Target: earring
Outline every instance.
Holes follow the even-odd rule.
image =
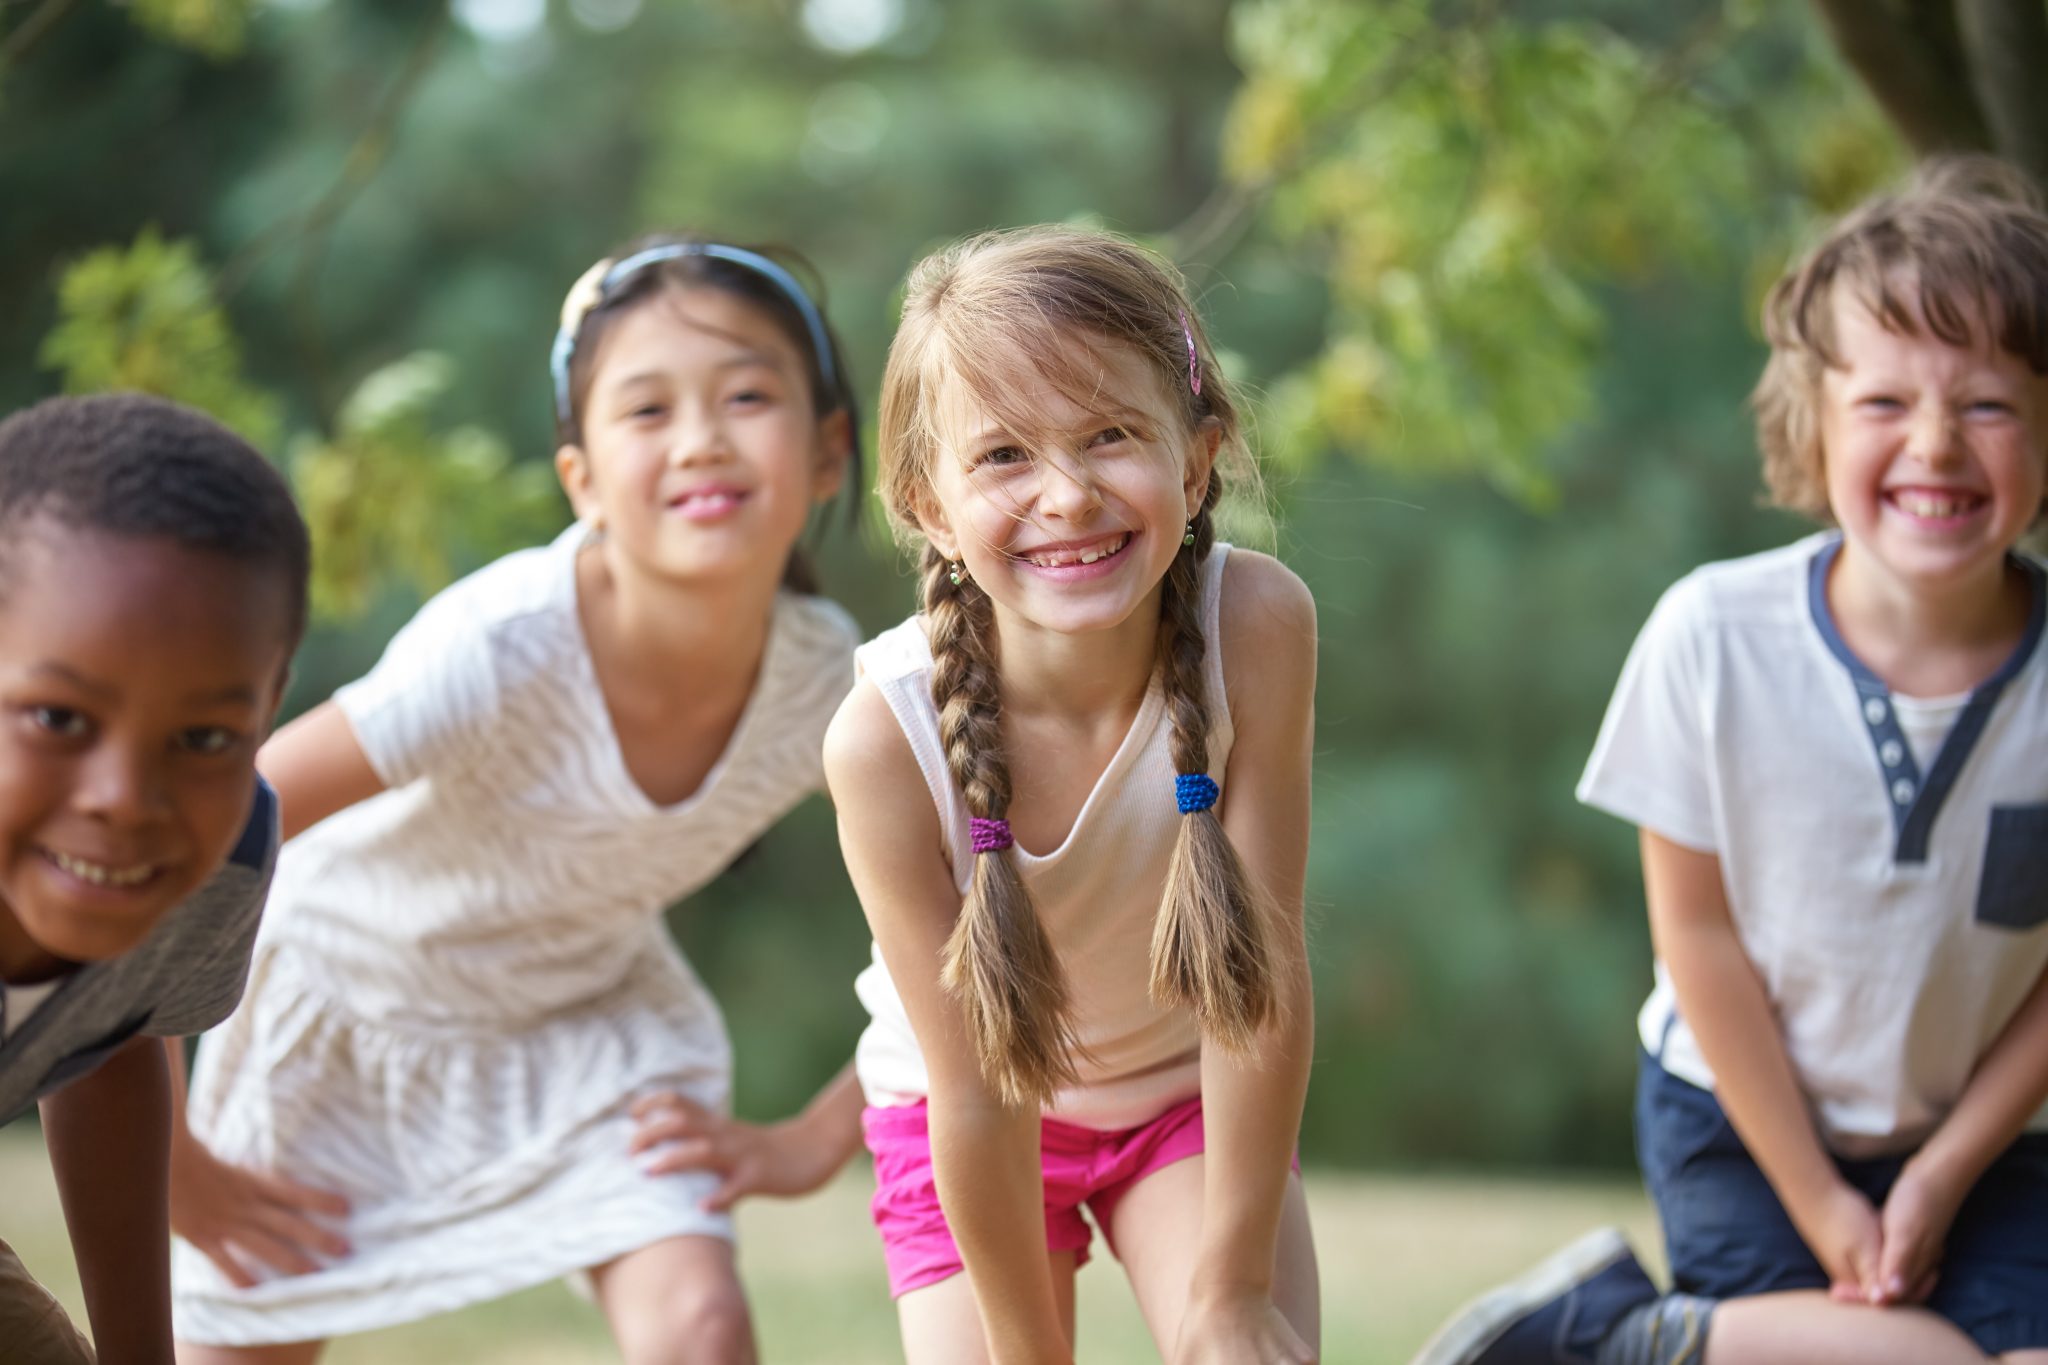
[[[949,580],[953,586],[958,587],[964,582],[966,575],[963,562],[954,562],[949,571]]]
[[[1192,547],[1196,541],[1196,536],[1192,521],[1190,521],[1185,532],[1182,543],[1184,547]]]

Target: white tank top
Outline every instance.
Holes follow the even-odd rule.
[[[1199,1032],[1191,1013],[1155,1007],[1148,996],[1151,940],[1179,821],[1165,696],[1156,677],[1131,727],[1088,797],[1062,845],[1041,855],[1016,845],[1011,852],[1067,976],[1079,1039],[1093,1056],[1083,1061],[1078,1085],[1060,1093],[1045,1112],[1068,1122],[1108,1131],[1139,1125],[1199,1092]],[[933,663],[922,617],[917,615],[856,650],[856,670],[879,688],[910,743],[938,812],[946,855],[963,898],[973,875],[968,810],[947,769],[930,684]],[[877,949],[855,988],[872,1018],[857,1047],[856,1071],[870,1105],[914,1104],[928,1093],[928,1073],[902,1004]],[[1200,605],[1211,728],[1208,746],[1211,777],[1222,779],[1234,734],[1226,699],[1217,626],[1223,574],[1229,546],[1217,544],[1204,565]]]

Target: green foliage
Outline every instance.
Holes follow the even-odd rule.
[[[276,435],[280,419],[276,402],[243,381],[240,349],[225,314],[214,299],[212,278],[192,242],[166,241],[154,226],[141,231],[130,248],[107,247],[91,252],[65,271],[58,289],[59,320],[40,349],[41,364],[60,371],[67,392],[133,390],[172,398],[208,412],[258,446],[267,447]]]
[[[292,445],[291,478],[317,547],[311,599],[316,617],[338,620],[360,619],[381,592],[396,582],[423,596],[447,585],[457,570],[542,538],[562,522],[562,502],[551,469],[537,461],[514,465],[504,441],[475,424],[437,431],[432,408],[453,384],[454,372],[446,357],[422,351],[387,366],[366,377],[341,409],[333,437],[303,436]]]
[[[137,23],[158,37],[221,60],[236,56],[244,47],[249,23],[259,0],[127,0]]]
[[[1227,370],[1260,404],[1281,553],[1313,587],[1322,624],[1311,901],[1319,1050],[1302,1143],[1315,1161],[1626,1164],[1633,1013],[1650,977],[1639,873],[1628,829],[1575,807],[1570,791],[1628,643],[1661,587],[1695,564],[1788,538],[1797,528],[1762,516],[1742,401],[1760,366],[1753,301],[1809,227],[1897,169],[1899,145],[1799,6],[1748,0],[1119,0],[901,0],[896,31],[851,54],[805,40],[797,3],[553,4],[530,36],[488,41],[402,0],[270,7],[231,66],[140,36],[120,8],[82,5],[7,77],[0,203],[37,205],[0,223],[0,406],[33,398],[36,347],[71,388],[147,387],[208,408],[270,443],[278,432],[316,537],[318,622],[297,662],[301,704],[362,673],[418,595],[561,524],[545,356],[562,290],[602,251],[633,231],[678,224],[800,247],[820,268],[857,392],[872,397],[905,267],[934,242],[993,225],[1087,217],[1180,250]],[[848,1055],[863,1016],[849,986],[868,944],[822,802],[810,802],[673,920],[732,1023],[743,1112],[785,1114]],[[822,580],[871,632],[909,612],[915,584],[880,534],[823,537]],[[247,16],[254,4],[163,4],[146,11]],[[52,261],[125,240],[76,263],[51,298]]]
[[[1679,59],[1589,22],[1493,16],[1458,24],[1417,0],[1362,6],[1343,0],[1250,0],[1239,7],[1233,35],[1247,74],[1226,134],[1225,170],[1241,187],[1271,196],[1266,221],[1281,243],[1310,252],[1326,270],[1332,308],[1323,352],[1275,388],[1270,449],[1299,468],[1333,449],[1409,471],[1478,472],[1527,501],[1548,502],[1553,486],[1540,455],[1588,411],[1605,334],[1599,292],[1667,263],[1711,259],[1757,199],[1743,135],[1680,83]]]

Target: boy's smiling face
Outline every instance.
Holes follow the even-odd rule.
[[[250,814],[256,778],[254,757],[282,699],[292,637],[286,588],[278,576],[241,560],[160,537],[133,537],[68,526],[45,515],[21,523],[0,572],[0,980],[31,981],[135,949],[166,914],[213,876],[232,850]]]
[[[1996,345],[1954,346],[1935,336],[1925,317],[1914,317],[1915,332],[1889,329],[1849,290],[1838,285],[1833,303],[1839,363],[1822,372],[1820,428],[1828,503],[1845,536],[1845,564],[1909,596],[1944,597],[1977,587],[1994,593],[2002,579],[2004,554],[2040,516],[2048,473],[2048,381]],[[1907,279],[1894,290],[1908,300],[1918,295]],[[1980,338],[1995,334],[1978,317],[1972,328]]]

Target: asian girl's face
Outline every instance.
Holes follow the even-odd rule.
[[[1004,613],[1064,635],[1112,630],[1138,617],[1148,630],[1156,620],[1158,586],[1181,548],[1185,528],[1202,506],[1221,431],[1212,419],[1191,428],[1157,369],[1129,346],[1102,337],[1077,338],[1099,368],[1099,379],[1084,403],[1021,362],[998,380],[1037,418],[1032,431],[1013,431],[992,417],[969,386],[948,372],[933,396],[937,449],[919,519],[926,536],[947,559],[957,561]]]
[[[604,335],[594,360],[580,425],[583,442],[559,450],[556,466],[578,516],[603,530],[609,547],[643,572],[676,582],[760,578],[777,582],[814,505],[833,496],[842,481],[852,441],[846,413],[817,414],[802,352],[771,317],[756,305],[721,289],[666,289],[632,306]]]

